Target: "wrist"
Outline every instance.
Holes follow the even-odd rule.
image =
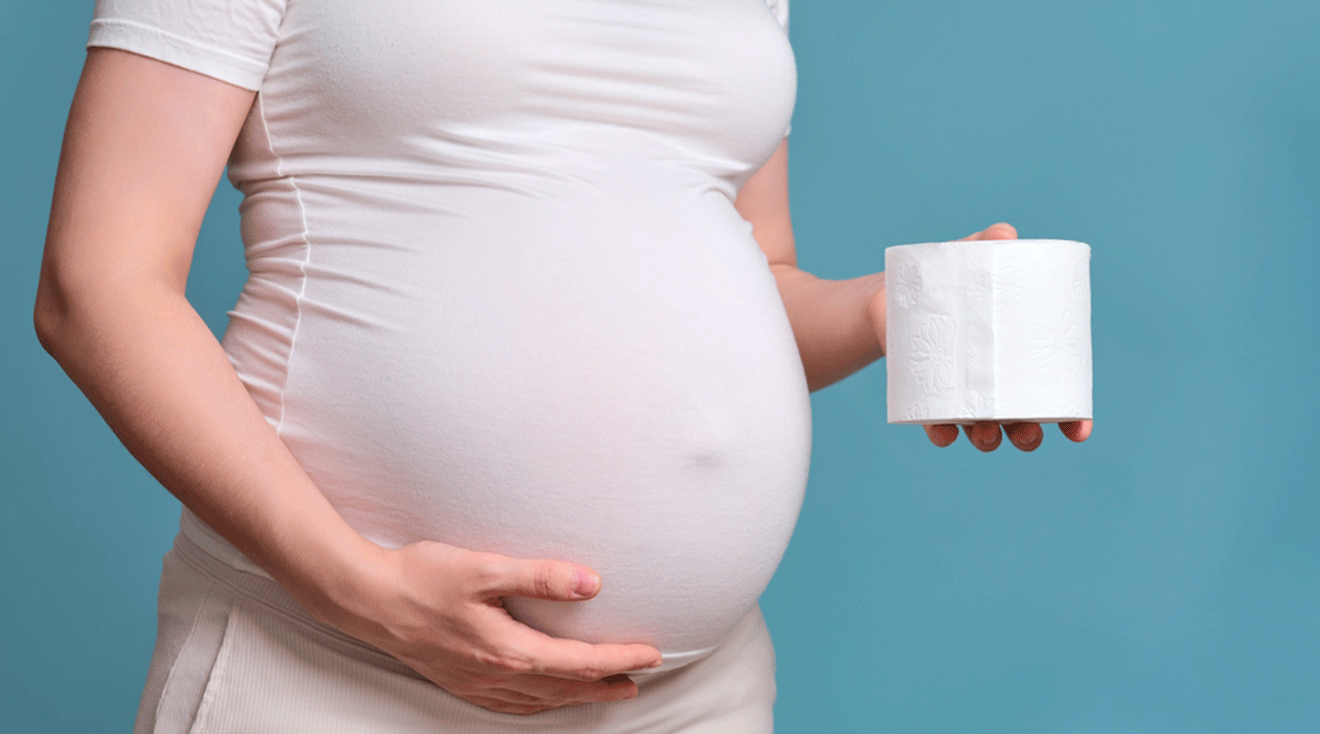
[[[364,537],[351,527],[319,492],[309,485],[307,493],[291,492],[289,496],[267,495],[272,502],[249,519],[246,532],[237,537],[247,548],[240,547],[317,619],[343,631],[373,592],[372,587],[385,574],[387,550]]]
[[[453,591],[442,568],[431,562],[459,550],[443,544],[430,542],[415,543],[399,548],[385,548],[365,540],[366,546],[348,555],[320,587],[326,590],[326,606],[321,620],[362,641],[388,651],[420,634],[424,636],[434,620],[427,612],[434,609],[434,594],[438,588]]]
[[[378,606],[393,575],[390,551],[368,540],[345,525],[346,532],[324,544],[310,546],[296,573],[285,585],[298,598],[316,618],[338,629],[360,637],[365,622],[373,616],[373,607]]]
[[[886,344],[887,332],[887,314],[886,297],[885,274],[881,271],[877,276],[874,288],[870,295],[867,312],[872,331],[878,342],[879,354],[882,358],[887,350]]]

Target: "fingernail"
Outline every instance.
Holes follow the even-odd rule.
[[[655,668],[660,667],[663,663],[663,658],[656,660],[647,667],[650,668]]]
[[[576,594],[583,597],[590,596],[596,591],[599,581],[595,575],[587,573],[580,569],[574,570],[573,581],[573,589]]]

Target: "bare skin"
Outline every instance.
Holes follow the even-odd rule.
[[[205,210],[255,96],[252,92],[129,52],[91,49],[70,112],[57,178],[34,318],[40,339],[137,459],[178,499],[276,579],[321,621],[387,651],[459,698],[495,711],[525,714],[577,703],[635,698],[638,689],[625,673],[660,663],[660,652],[644,644],[595,644],[550,638],[512,620],[500,605],[501,597],[515,595],[566,601],[590,599],[603,584],[595,570],[559,560],[515,559],[426,541],[391,550],[372,544],[347,525],[308,477],[253,402],[215,338],[183,296],[192,252]],[[736,203],[773,265],[813,390],[831,384],[883,355],[883,273],[846,281],[823,281],[797,269],[788,214],[786,149],[783,145],[742,190]],[[1011,441],[1030,451],[1030,425],[1008,429]],[[949,444],[945,428],[928,429],[935,443]],[[968,433],[985,441],[988,433],[979,426]],[[1090,422],[1069,436],[1081,441]]]
[[[779,286],[798,343],[810,389],[815,390],[837,382],[883,356],[886,330],[884,272],[841,281],[822,280],[797,268],[795,245],[788,204],[787,141],[783,142],[766,164],[746,183],[737,200],[738,211],[754,226],[754,235],[768,259]],[[1005,434],[1019,450],[1031,452],[1041,445],[1044,435],[1040,424],[983,422],[963,427],[973,445],[984,453],[998,448]],[[1018,235],[1014,226],[1000,222],[963,239],[968,240],[1016,239]],[[960,431],[957,425],[924,426],[928,437],[936,446],[945,447],[955,442]],[[1062,433],[1075,443],[1088,439],[1092,429],[1092,420],[1059,423]]]

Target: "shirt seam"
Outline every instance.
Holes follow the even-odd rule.
[[[286,414],[286,399],[290,376],[302,319],[304,302],[307,284],[307,269],[310,259],[310,236],[306,208],[295,176],[289,175],[287,179],[295,198],[301,221],[300,238],[303,244],[303,253],[298,265],[299,284],[294,299],[294,322],[289,339],[289,345],[278,395],[279,411],[275,429],[277,434],[283,436]],[[257,99],[257,110],[264,134],[268,151],[275,161],[276,178],[284,179],[284,160],[275,149],[273,138],[266,116],[263,95],[258,92]]]

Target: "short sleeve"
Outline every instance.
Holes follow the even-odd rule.
[[[97,0],[87,47],[106,47],[125,50],[188,69],[254,91],[259,89],[274,49],[287,0]]]
[[[780,25],[787,31],[789,12],[789,0],[766,0],[766,4]],[[791,132],[791,123],[784,133],[784,137],[788,137]]]

